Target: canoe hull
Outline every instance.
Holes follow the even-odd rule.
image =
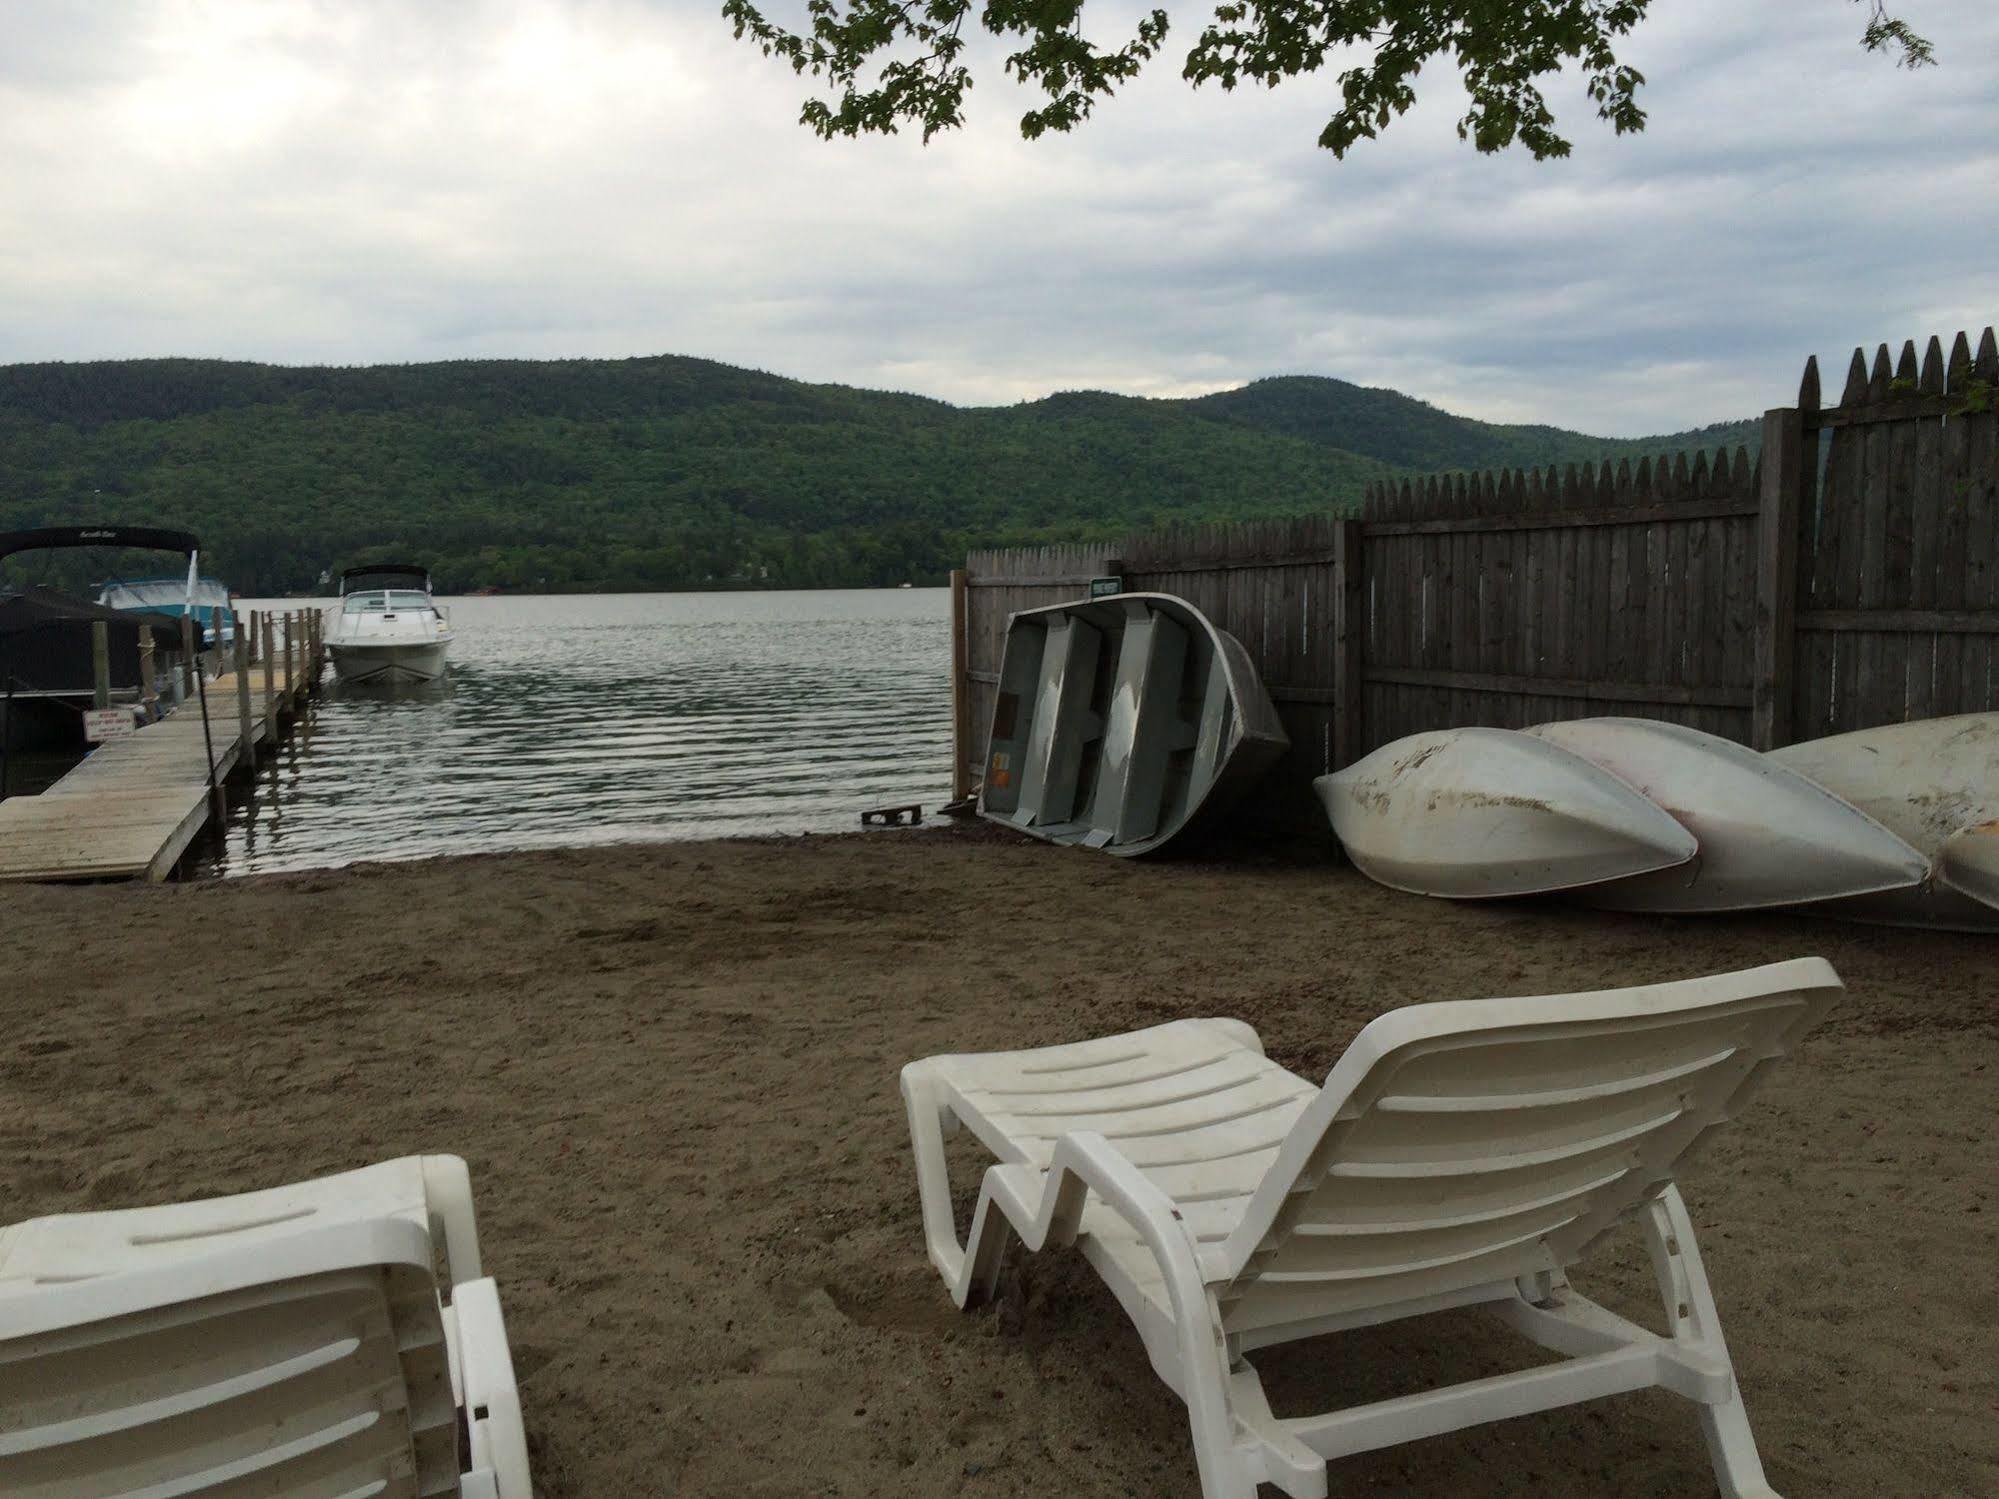
[[[1917,888],[1833,902],[1813,909],[1846,918],[1889,924],[1999,933],[1999,888],[1988,825],[1999,821],[1999,713],[1978,713],[1888,725],[1796,744],[1769,752],[1768,758],[1814,780],[1896,833],[1930,861],[1929,879]]]
[[[1936,860],[1939,882],[1949,890],[1992,908],[1999,923],[1999,820],[1964,828],[1945,843]]]
[[[1688,914],[1770,908],[1919,886],[1928,874],[1928,861],[1895,834],[1814,782],[1736,742],[1675,724],[1650,719],[1607,717],[1554,722],[1525,731],[1587,759],[1628,783],[1686,827],[1696,838],[1700,852],[1684,865],[1593,886],[1581,898],[1612,909]]]
[[[1623,781],[1578,755],[1534,736],[1503,729],[1461,728],[1417,734],[1391,744],[1313,785],[1353,863],[1377,882],[1410,892],[1455,899],[1501,898],[1576,889],[1686,864],[1696,853],[1695,839],[1685,828]]]
[[[1122,858],[1152,854],[1218,823],[1231,804],[1288,748],[1288,740],[1246,650],[1193,607],[1170,595],[1134,593],[1022,611],[1010,618],[979,800],[980,816],[1048,841],[1092,847]]]

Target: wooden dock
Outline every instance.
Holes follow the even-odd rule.
[[[206,680],[206,735],[201,698],[193,695],[157,722],[102,744],[42,794],[0,800],[0,882],[166,879],[216,812],[210,788],[254,764],[260,747],[276,743],[318,682],[318,644],[313,631],[301,628],[297,653],[287,649],[245,669],[247,692],[236,671]],[[207,756],[211,743],[214,756],[212,784]]]

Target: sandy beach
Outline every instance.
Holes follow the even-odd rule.
[[[1771,1481],[1789,1499],[1828,1495],[1969,1496],[1999,1494],[1999,970],[1992,941],[1784,917],[1684,920],[1620,916],[1555,905],[1455,906],[1389,893],[1339,865],[1274,858],[1139,866],[972,829],[488,856],[163,887],[1,889],[0,1220],[249,1189],[415,1151],[455,1151],[470,1160],[488,1269],[501,1283],[540,1491],[557,1499],[615,1496],[1091,1496],[1184,1499],[1198,1492],[1181,1406],[1155,1377],[1117,1306],[1073,1253],[1029,1263],[994,1309],[958,1315],[923,1255],[896,1069],[926,1053],[1074,1040],[1185,1015],[1241,1016],[1285,1065],[1319,1078],[1366,1020],[1401,1003],[1635,984],[1820,953],[1846,978],[1849,997],[1747,1113],[1706,1148],[1684,1183]],[[1711,1496],[1714,1489],[1693,1408],[1656,1391],[1374,1453],[1334,1466],[1334,1494]],[[1540,1356],[1487,1319],[1465,1312],[1312,1343],[1260,1359],[1280,1412],[1323,1409],[1523,1365]],[[1657,1298],[1635,1233],[1575,1277],[1581,1289],[1649,1323]]]

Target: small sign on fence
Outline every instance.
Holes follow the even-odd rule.
[[[1124,582],[1122,576],[1097,576],[1090,579],[1088,596],[1093,600],[1117,595],[1123,592]]]
[[[134,732],[133,714],[126,706],[85,710],[84,721],[86,740],[91,743],[99,743],[112,739],[128,736]]]

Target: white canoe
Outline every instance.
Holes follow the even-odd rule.
[[[1525,731],[1582,756],[1628,783],[1687,827],[1700,845],[1697,857],[1685,864],[1592,887],[1584,897],[1594,903],[1622,910],[1688,913],[1747,910],[1911,888],[1928,877],[1929,861],[1888,829],[1811,780],[1731,740],[1668,722],[1642,718],[1606,717],[1548,723]]]
[[[1939,878],[1952,890],[1999,911],[1999,819],[1962,829],[1948,840],[1938,853]]]
[[[1999,932],[1999,857],[1989,825],[1999,820],[1999,713],[1988,712],[1894,724],[1800,743],[1770,752],[1767,757],[1820,783],[1896,833],[1931,861],[1930,879],[1924,887],[1839,902],[1826,910],[1864,920]]]
[[[1504,897],[1573,889],[1684,864],[1696,854],[1695,836],[1624,781],[1568,750],[1532,735],[1502,729],[1460,728],[1417,734],[1390,744],[1337,773],[1315,779],[1314,787],[1351,859],[1369,877],[1394,888],[1449,898]]]

